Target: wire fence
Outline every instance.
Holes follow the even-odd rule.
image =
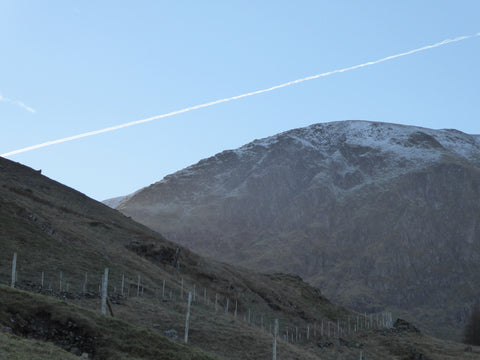
[[[144,281],[141,274],[123,273],[110,273],[106,282],[103,273],[85,271],[76,273],[62,270],[56,267],[34,273],[17,270],[17,252],[12,255],[10,274],[0,273],[0,283],[13,287],[54,297],[65,300],[88,299],[102,299],[102,293],[104,301],[108,303],[111,315],[113,315],[111,304],[115,305],[126,299],[134,297],[141,298],[154,298],[161,301],[166,306],[177,303],[189,304],[193,310],[197,309],[238,321],[242,321],[272,335],[275,345],[278,339],[291,344],[316,342],[319,347],[329,347],[329,340],[347,341],[349,337],[367,330],[391,328],[393,324],[391,312],[348,315],[334,319],[323,319],[307,322],[303,321],[301,325],[293,324],[289,319],[280,317],[273,311],[269,313],[255,311],[249,304],[221,294],[212,289],[205,286],[199,287],[194,283],[189,283],[179,273],[168,279],[164,279],[156,286]],[[105,313],[105,305],[102,301],[102,313]],[[275,332],[275,325],[278,321],[278,332]],[[187,301],[191,295],[191,303]]]

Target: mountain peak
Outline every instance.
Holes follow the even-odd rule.
[[[283,132],[274,136],[255,140],[237,149],[224,151],[168,176],[159,183],[182,181],[190,182],[193,178],[203,178],[215,171],[216,175],[211,179],[207,189],[207,193],[218,195],[224,193],[237,194],[245,185],[241,181],[256,176],[270,167],[284,167],[287,162],[302,164],[303,170],[309,170],[305,176],[323,181],[324,177],[353,177],[357,179],[356,186],[393,178],[409,171],[427,166],[447,157],[457,158],[480,163],[480,138],[454,130],[436,130],[404,125],[358,120],[352,120],[316,124]],[[347,191],[349,187],[341,183],[336,191]]]
[[[480,137],[453,130],[435,130],[411,126],[367,121],[343,121],[317,124],[284,132],[270,137],[253,141],[237,149],[224,151],[166,177],[161,181],[137,193],[118,208],[124,213],[204,255],[264,271],[280,271],[299,274],[321,288],[335,300],[362,311],[382,303],[412,314],[424,306],[443,307],[446,315],[457,318],[456,331],[462,326],[462,304],[469,303],[478,295],[474,289],[461,288],[459,283],[480,283],[480,272],[469,271],[478,265],[480,234]],[[428,323],[440,328],[449,322],[432,316]]]

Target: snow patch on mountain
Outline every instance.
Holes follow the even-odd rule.
[[[467,135],[456,130],[434,130],[411,126],[363,121],[357,120],[315,124],[308,127],[287,131],[268,138],[257,140],[232,151],[240,157],[249,156],[258,151],[259,147],[268,149],[287,138],[293,139],[300,145],[320,152],[329,153],[329,149],[342,143],[354,145],[373,147],[386,153],[390,152],[407,157],[417,158],[426,155],[436,158],[434,144],[430,143],[431,137],[447,149],[464,157],[469,157],[479,150],[480,136]],[[413,142],[417,139],[417,145]],[[418,156],[420,151],[422,156]],[[417,134],[418,139],[414,138]]]
[[[308,170],[312,187],[335,178],[334,191],[337,195],[356,190],[360,187],[375,182],[387,181],[410,171],[415,168],[421,168],[437,162],[443,157],[458,157],[480,164],[480,136],[466,134],[452,129],[436,130],[419,127],[395,124],[357,120],[324,123],[317,123],[307,127],[290,130],[270,137],[255,140],[237,149],[226,150],[177,172],[167,176],[154,186],[166,183],[191,183],[189,196],[199,200],[207,196],[219,196],[236,197],[248,192],[248,187],[255,183],[269,167],[274,167],[281,175],[282,167],[295,166],[295,162],[302,162],[302,166]],[[184,200],[181,194],[177,194],[178,201]],[[207,183],[203,182],[204,177],[211,180]],[[216,174],[210,178],[209,173]],[[129,199],[122,199],[122,203]]]

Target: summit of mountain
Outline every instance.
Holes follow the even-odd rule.
[[[296,273],[320,288],[324,294],[346,306],[362,311],[373,311],[389,308],[419,322],[429,331],[437,335],[459,339],[469,307],[480,294],[480,142],[480,136],[466,134],[453,129],[435,130],[412,126],[364,121],[343,121],[315,124],[251,142],[237,149],[224,151],[168,176],[121,202],[117,208],[125,214],[204,256],[263,271]]]

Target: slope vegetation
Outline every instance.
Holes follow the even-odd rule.
[[[65,352],[97,359],[148,359],[152,358],[199,359],[212,357],[222,359],[263,359],[271,356],[272,344],[271,326],[275,318],[280,320],[280,338],[277,352],[287,359],[337,358],[338,353],[346,351],[358,357],[358,349],[351,349],[338,343],[325,349],[315,346],[320,339],[320,324],[329,325],[333,336],[335,322],[344,328],[347,317],[354,318],[357,314],[332,303],[298,277],[284,274],[263,274],[202,258],[116,211],[19,164],[0,158],[0,282],[10,285],[13,253],[17,254],[15,286],[27,292],[0,287],[0,354],[9,358],[28,358],[28,351],[35,351],[37,358],[69,358]],[[115,321],[100,315],[100,285],[105,268],[109,268],[108,287],[109,310]],[[188,292],[194,294],[192,302],[188,346],[179,346],[183,341]]]

